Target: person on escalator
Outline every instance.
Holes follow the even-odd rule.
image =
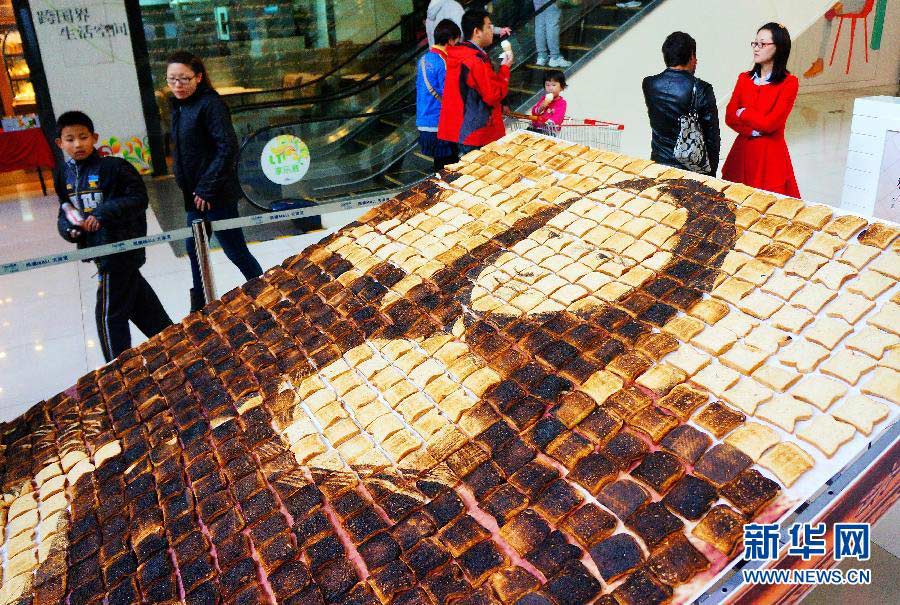
[[[449,19],[462,29],[462,20],[465,10],[461,4],[455,0],[430,0],[426,13],[425,24],[428,41],[430,46],[435,46],[435,40],[434,32],[437,25],[441,21],[445,19]],[[493,35],[504,37],[510,36],[512,32],[511,28],[499,26],[492,26]]]
[[[191,52],[177,51],[168,58],[166,80],[172,92],[172,139],[174,143],[173,170],[177,184],[182,189],[188,225],[197,219],[213,221],[238,217],[237,202],[243,196],[237,173],[238,141],[228,108],[211,83],[202,60]],[[216,231],[216,237],[228,259],[235,264],[247,280],[260,276],[263,272],[259,263],[250,252],[240,228]],[[193,286],[190,292],[190,307],[192,312],[201,309],[206,303],[195,246],[192,238],[187,240],[187,248],[191,266]]]
[[[502,102],[508,92],[511,65],[514,59],[512,51],[506,51],[499,68],[496,72],[485,50],[493,38],[493,30],[489,14],[483,10],[470,10],[465,13],[462,20],[462,31],[467,41],[447,48],[447,72],[438,129],[438,139],[460,145],[460,155],[472,149],[479,148],[501,138],[506,134],[502,116]]]
[[[417,111],[416,124],[419,131],[419,145],[422,153],[433,158],[434,171],[439,171],[447,165],[458,161],[458,147],[456,143],[438,140],[437,133],[446,76],[447,48],[456,45],[461,37],[461,30],[451,19],[443,19],[436,27],[434,32],[435,44],[419,61],[417,68],[416,86],[417,98]]]
[[[567,68],[573,64],[562,56],[560,50],[560,24],[561,10],[558,3],[551,0],[533,0],[533,5],[536,12],[535,19],[535,41],[537,52],[536,65],[541,66],[547,66],[555,68]]]

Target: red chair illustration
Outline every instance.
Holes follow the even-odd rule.
[[[850,42],[846,67],[845,74],[849,74],[852,57],[855,38],[856,23],[858,19],[864,20],[865,44],[865,60],[868,64],[868,48],[869,44],[868,35],[868,17],[874,8],[875,0],[866,0],[865,4],[859,12],[847,13],[836,12],[835,16],[840,19],[838,29],[829,63],[830,67],[833,63],[840,38],[844,19],[851,19]]]

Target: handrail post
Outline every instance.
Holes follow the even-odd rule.
[[[191,224],[194,238],[197,260],[202,280],[203,292],[206,304],[216,299],[214,279],[209,254],[209,235],[204,220],[200,219],[194,219]]]

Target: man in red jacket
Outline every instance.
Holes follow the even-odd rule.
[[[489,46],[493,39],[493,29],[489,14],[483,10],[470,10],[463,15],[462,26],[466,42],[447,48],[447,69],[443,99],[438,129],[438,139],[460,144],[460,154],[488,144],[505,135],[500,102],[507,96],[511,65],[513,60],[511,51],[506,53],[498,71],[495,72],[487,54],[483,49]]]

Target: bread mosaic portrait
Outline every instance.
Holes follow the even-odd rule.
[[[833,210],[600,150],[521,133],[472,153],[438,177],[421,183],[134,349],[0,428],[1,527],[4,551],[0,605],[60,603],[497,604],[665,603],[691,601],[740,554],[743,523],[779,519],[895,419],[900,401],[900,248],[896,226],[835,214]]]

